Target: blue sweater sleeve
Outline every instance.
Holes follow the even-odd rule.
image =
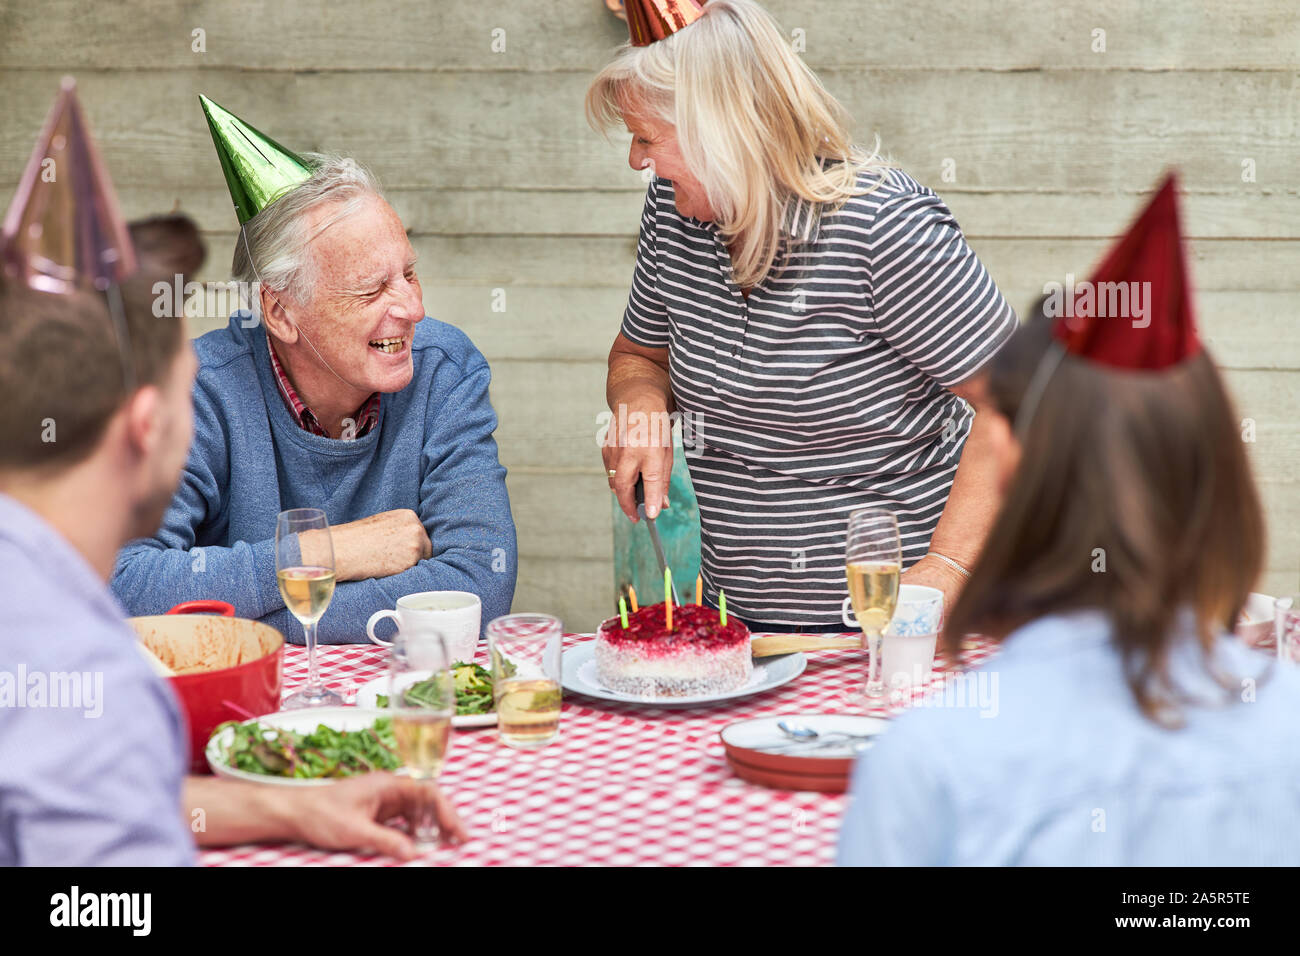
[[[195,546],[201,526],[226,514],[224,495],[229,494],[229,423],[225,421],[201,379],[194,391],[194,441],[178,488],[164,516],[162,525],[155,537],[131,541],[119,552],[110,586],[130,615],[162,614],[179,602],[202,599],[224,600],[235,606],[237,616],[257,619],[284,605],[276,583],[274,538],[253,542],[236,542],[232,547]]]
[[[380,608],[393,608],[397,599],[409,593],[432,590],[462,590],[478,594],[482,602],[482,625],[510,611],[517,575],[516,533],[506,488],[504,467],[500,464],[493,434],[498,423],[489,398],[490,370],[480,355],[448,392],[431,391],[428,421],[438,423],[426,433],[422,454],[423,476],[418,513],[431,539],[433,556],[396,575],[338,584],[330,606],[317,627],[320,643],[352,643],[365,640],[365,625],[370,615]],[[303,639],[302,628],[283,606],[263,619],[299,644]]]

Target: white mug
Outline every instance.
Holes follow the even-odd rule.
[[[898,689],[925,682],[932,670],[938,633],[942,627],[944,604],[942,591],[927,586],[900,584],[895,612],[883,633],[881,648],[881,680],[890,689]],[[858,628],[856,620],[849,618],[851,599],[847,599],[842,607],[844,622]]]
[[[470,592],[452,591],[429,591],[409,594],[398,599],[396,610],[379,610],[369,618],[366,628],[369,641],[387,648],[393,643],[375,635],[375,626],[383,618],[392,618],[400,631],[410,633],[433,629],[442,635],[452,662],[461,661],[472,664],[478,646],[481,620],[481,602],[478,596]]]
[[[910,636],[934,633],[940,630],[943,617],[943,594],[938,589],[919,585],[901,584],[895,611],[884,633],[887,637],[891,634]],[[853,612],[850,598],[845,598],[842,604],[842,621],[852,630],[860,629],[860,625]]]

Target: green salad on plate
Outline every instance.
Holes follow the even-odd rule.
[[[491,673],[481,665],[457,662],[451,666],[456,692],[456,716],[491,714],[494,705]],[[436,703],[437,688],[435,681],[431,680],[414,684],[404,691],[407,703],[417,705],[422,702]],[[383,708],[388,706],[388,696],[380,694],[377,698],[377,706]]]

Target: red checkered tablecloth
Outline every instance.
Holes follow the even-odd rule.
[[[805,672],[790,683],[770,691],[709,706],[672,708],[605,702],[565,692],[560,737],[555,743],[534,751],[515,750],[498,742],[495,727],[455,731],[440,780],[472,836],[464,846],[432,849],[413,865],[820,865],[832,862],[845,795],[767,789],[741,780],[730,771],[718,733],[727,724],[753,716],[864,713],[887,716],[889,709],[864,707],[860,695],[868,655],[861,650],[810,653]],[[319,851],[298,845],[266,845],[202,851],[204,865],[394,865],[397,861],[381,856]],[[385,673],[385,650],[369,644],[319,647],[320,667],[326,683],[343,694]],[[291,645],[285,649],[285,696],[306,679],[306,650]],[[994,650],[987,642],[971,641],[965,653],[968,664],[982,663]],[[952,674],[941,654],[926,690],[939,686]],[[589,635],[567,635],[566,646],[594,639]]]

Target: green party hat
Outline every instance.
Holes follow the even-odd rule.
[[[200,93],[200,99],[241,226],[285,193],[310,178],[311,170],[306,161]]]

